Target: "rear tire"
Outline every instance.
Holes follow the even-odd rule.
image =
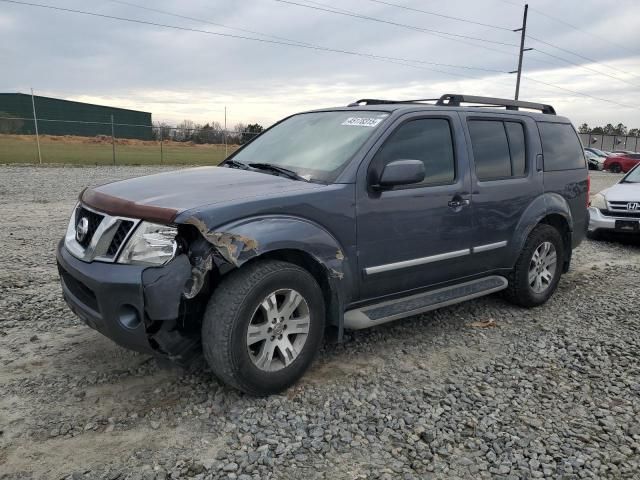
[[[509,282],[508,288],[504,292],[506,299],[512,303],[524,307],[530,308],[544,304],[556,290],[562,271],[564,255],[564,244],[561,234],[552,225],[540,224],[534,228],[527,239],[515,266],[507,278]]]
[[[228,275],[213,293],[205,312],[202,329],[202,341],[204,355],[214,374],[224,382],[248,394],[262,396],[280,392],[295,383],[304,373],[312,362],[322,342],[325,320],[325,308],[322,292],[313,276],[301,267],[287,262],[267,260],[248,265]]]

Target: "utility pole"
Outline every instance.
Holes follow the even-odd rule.
[[[115,167],[116,163],[115,140],[114,123],[114,117],[115,116],[111,115],[111,123],[112,143],[112,158],[113,164]]]
[[[225,159],[226,159],[228,155],[227,136],[227,108],[225,104],[224,111],[224,133],[225,153]]]
[[[32,106],[33,110],[33,114],[35,129],[37,144],[37,145],[39,164],[42,164],[41,150],[39,140],[39,136],[37,118],[35,104],[33,88],[31,88]]]
[[[515,32],[521,31],[521,39],[519,56],[518,69],[509,73],[517,73],[516,87],[515,92],[515,100],[518,100],[519,96],[520,85],[522,69],[523,56],[523,52],[532,50],[532,48],[524,48],[525,41],[526,35],[526,28],[528,8],[528,4],[525,4],[524,9],[523,20],[522,27],[518,29],[512,30]]]

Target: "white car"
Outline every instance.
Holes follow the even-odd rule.
[[[626,174],[617,184],[594,195],[591,200],[589,210],[590,219],[588,229],[588,236],[593,239],[598,238],[603,232],[615,232],[628,233],[640,235],[640,163]]]
[[[604,167],[604,162],[606,158],[598,155],[589,150],[585,149],[584,153],[586,158],[588,162],[588,166],[590,170],[595,170],[602,171]]]

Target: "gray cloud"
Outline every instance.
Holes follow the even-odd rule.
[[[302,109],[343,104],[356,98],[375,96],[394,98],[431,97],[453,91],[512,97],[515,81],[514,75],[495,75],[477,71],[430,66],[410,67],[359,57],[208,35],[0,3],[0,64],[4,65],[0,91],[27,91],[32,85],[38,93],[152,111],[155,119],[175,122],[188,117],[198,121],[221,120],[224,105],[228,106],[231,121],[257,121],[268,124],[282,116]],[[523,80],[521,98],[552,102],[560,112],[579,122],[601,123],[622,121],[629,125],[640,126],[640,34],[636,20],[640,15],[640,3],[632,0],[617,2],[615,10],[595,1],[531,1],[528,30],[532,36],[607,63],[604,67],[531,40],[527,45],[624,79],[634,86],[562,62],[535,51],[525,57],[525,76],[634,107],[627,109]],[[386,56],[511,71],[517,66],[517,47],[451,40],[412,30],[266,0],[193,0],[189,2],[128,0],[143,5],[213,22],[333,48]],[[515,44],[520,40],[518,34],[398,9],[366,0],[317,0],[322,3],[395,22]],[[511,28],[518,28],[523,10],[512,0],[429,2],[414,0],[387,0],[396,3]],[[236,35],[257,36],[197,22],[138,9],[109,1],[43,0],[57,6]],[[574,30],[537,12],[545,12],[617,44]],[[471,79],[437,72],[431,68],[475,78]],[[608,67],[635,73],[630,75]]]

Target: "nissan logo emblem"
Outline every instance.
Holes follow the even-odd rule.
[[[639,210],[640,208],[640,203],[638,202],[629,202],[631,203],[627,203],[627,210]]]
[[[88,233],[89,229],[89,222],[87,217],[82,217],[78,222],[76,226],[76,240],[80,243],[84,241]]]

